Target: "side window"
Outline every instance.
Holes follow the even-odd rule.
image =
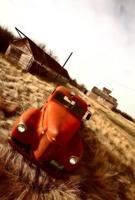
[[[68,98],[68,96],[66,96],[60,92],[57,92],[54,97],[54,99],[61,103],[62,104],[66,107],[70,108],[69,109],[72,113],[73,114],[80,118],[82,118],[84,116],[85,112],[85,111],[82,106],[75,101]]]
[[[59,102],[69,108],[71,108],[74,104],[75,106],[75,101],[69,99],[68,96],[65,95],[59,92],[56,93],[54,98]]]

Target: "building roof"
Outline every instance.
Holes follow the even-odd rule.
[[[16,40],[12,43],[16,45],[19,44],[17,43],[21,41],[21,42],[26,44],[27,45],[29,43],[30,50],[35,60],[44,65],[45,65],[54,71],[66,78],[70,80],[71,79],[66,69],[65,69],[53,58],[49,55],[41,48],[34,42],[31,39],[27,38],[21,38],[23,39]]]

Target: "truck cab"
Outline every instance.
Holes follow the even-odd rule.
[[[46,162],[48,162],[53,165],[60,169],[64,169],[68,171],[72,171],[78,166],[83,154],[83,143],[82,138],[79,133],[84,117],[87,115],[87,120],[90,116],[90,114],[86,115],[88,111],[88,105],[84,100],[69,89],[63,86],[59,86],[55,88],[55,89],[40,109],[31,108],[23,112],[19,118],[15,122],[12,129],[11,134],[10,144],[17,150],[25,156],[32,161],[37,163],[43,168]]]

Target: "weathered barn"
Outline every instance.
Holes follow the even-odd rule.
[[[58,73],[65,81],[69,81],[70,79],[70,77],[67,71],[53,58],[45,52],[37,45],[31,40],[29,39],[28,37],[13,41],[9,46],[5,54],[7,58],[15,64],[20,66],[22,69],[38,75],[47,76],[45,75],[51,76],[52,80]]]
[[[94,87],[93,87],[89,95],[91,97],[95,99],[101,104],[106,107],[110,109],[113,109],[117,107],[118,103],[117,104],[117,99],[116,99],[110,95],[111,92],[112,91],[104,87],[103,90],[98,89],[100,88]]]

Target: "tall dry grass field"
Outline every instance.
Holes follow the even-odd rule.
[[[84,141],[85,146],[84,155],[80,164],[80,165],[76,171],[71,173],[60,173],[58,178],[54,177],[50,173],[39,170],[16,152],[14,152],[7,142],[7,138],[16,117],[24,110],[31,106],[40,107],[53,90],[55,85],[42,80],[28,73],[23,73],[19,67],[12,65],[2,57],[0,59],[0,92],[1,96],[0,101],[0,199],[5,200],[9,199],[10,200],[15,199],[22,200],[26,199],[65,200],[77,200],[81,199],[88,200],[135,200],[135,157],[134,159],[135,151],[135,140],[134,136],[135,132],[135,125],[117,114],[104,108],[93,100],[85,96],[78,91],[83,98],[90,104],[92,105],[92,116],[89,121],[85,122],[80,133]],[[18,108],[14,115],[7,115],[6,110],[9,109],[12,104],[17,104]]]

